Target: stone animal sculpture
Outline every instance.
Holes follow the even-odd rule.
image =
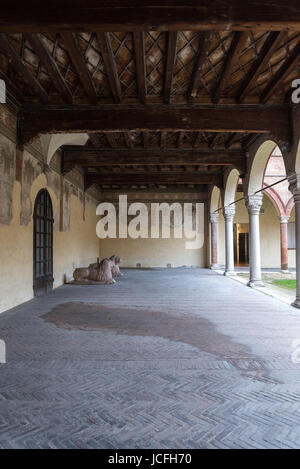
[[[119,266],[122,259],[121,260],[120,256],[114,255],[113,254],[110,258],[114,263],[112,270],[112,275],[116,277],[122,277],[123,275],[120,271],[120,270]]]
[[[89,281],[94,282],[105,284],[114,284],[115,280],[112,277],[112,270],[114,266],[114,261],[105,258],[101,261],[99,265],[97,264],[92,264],[87,268],[78,268],[74,270],[73,277],[75,282],[85,283],[89,283]]]

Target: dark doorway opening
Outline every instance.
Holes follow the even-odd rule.
[[[33,273],[34,271],[33,285],[34,295],[39,296],[46,295],[53,287],[53,212],[51,199],[47,189],[43,189],[38,192],[35,202],[33,219],[34,223],[34,237],[33,242],[34,260],[34,264]]]
[[[234,224],[234,260],[236,266],[249,266],[249,224],[243,223],[241,224]]]

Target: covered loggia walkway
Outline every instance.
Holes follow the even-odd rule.
[[[182,269],[125,270],[125,275],[115,286],[95,286],[65,285],[55,290],[46,298],[36,298],[0,316],[0,335],[7,342],[7,365],[1,365],[0,421],[0,448],[39,448],[171,448],[237,448],[300,447],[300,377],[294,340],[300,340],[300,324],[298,310],[209,270]]]

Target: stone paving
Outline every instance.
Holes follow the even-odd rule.
[[[300,311],[239,283],[208,270],[190,269],[143,270],[125,270],[125,276],[114,285],[65,285],[57,289],[46,298],[38,298],[0,315],[0,338],[7,342],[7,364],[0,364],[0,448],[300,448],[300,363],[294,363],[300,356],[292,345],[294,340],[300,340]]]

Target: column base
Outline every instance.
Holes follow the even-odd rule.
[[[210,269],[213,270],[219,270],[219,268],[218,264],[211,264]]]
[[[290,273],[289,270],[282,270],[282,268],[280,272],[286,274]]]
[[[247,283],[247,286],[252,287],[263,287],[265,286],[263,282],[260,280],[252,280]]]
[[[224,274],[224,276],[229,276],[229,277],[237,275],[236,274],[236,272],[234,271],[225,271]]]
[[[300,309],[300,299],[296,298],[292,304],[291,302],[291,306],[295,307],[296,308]]]

